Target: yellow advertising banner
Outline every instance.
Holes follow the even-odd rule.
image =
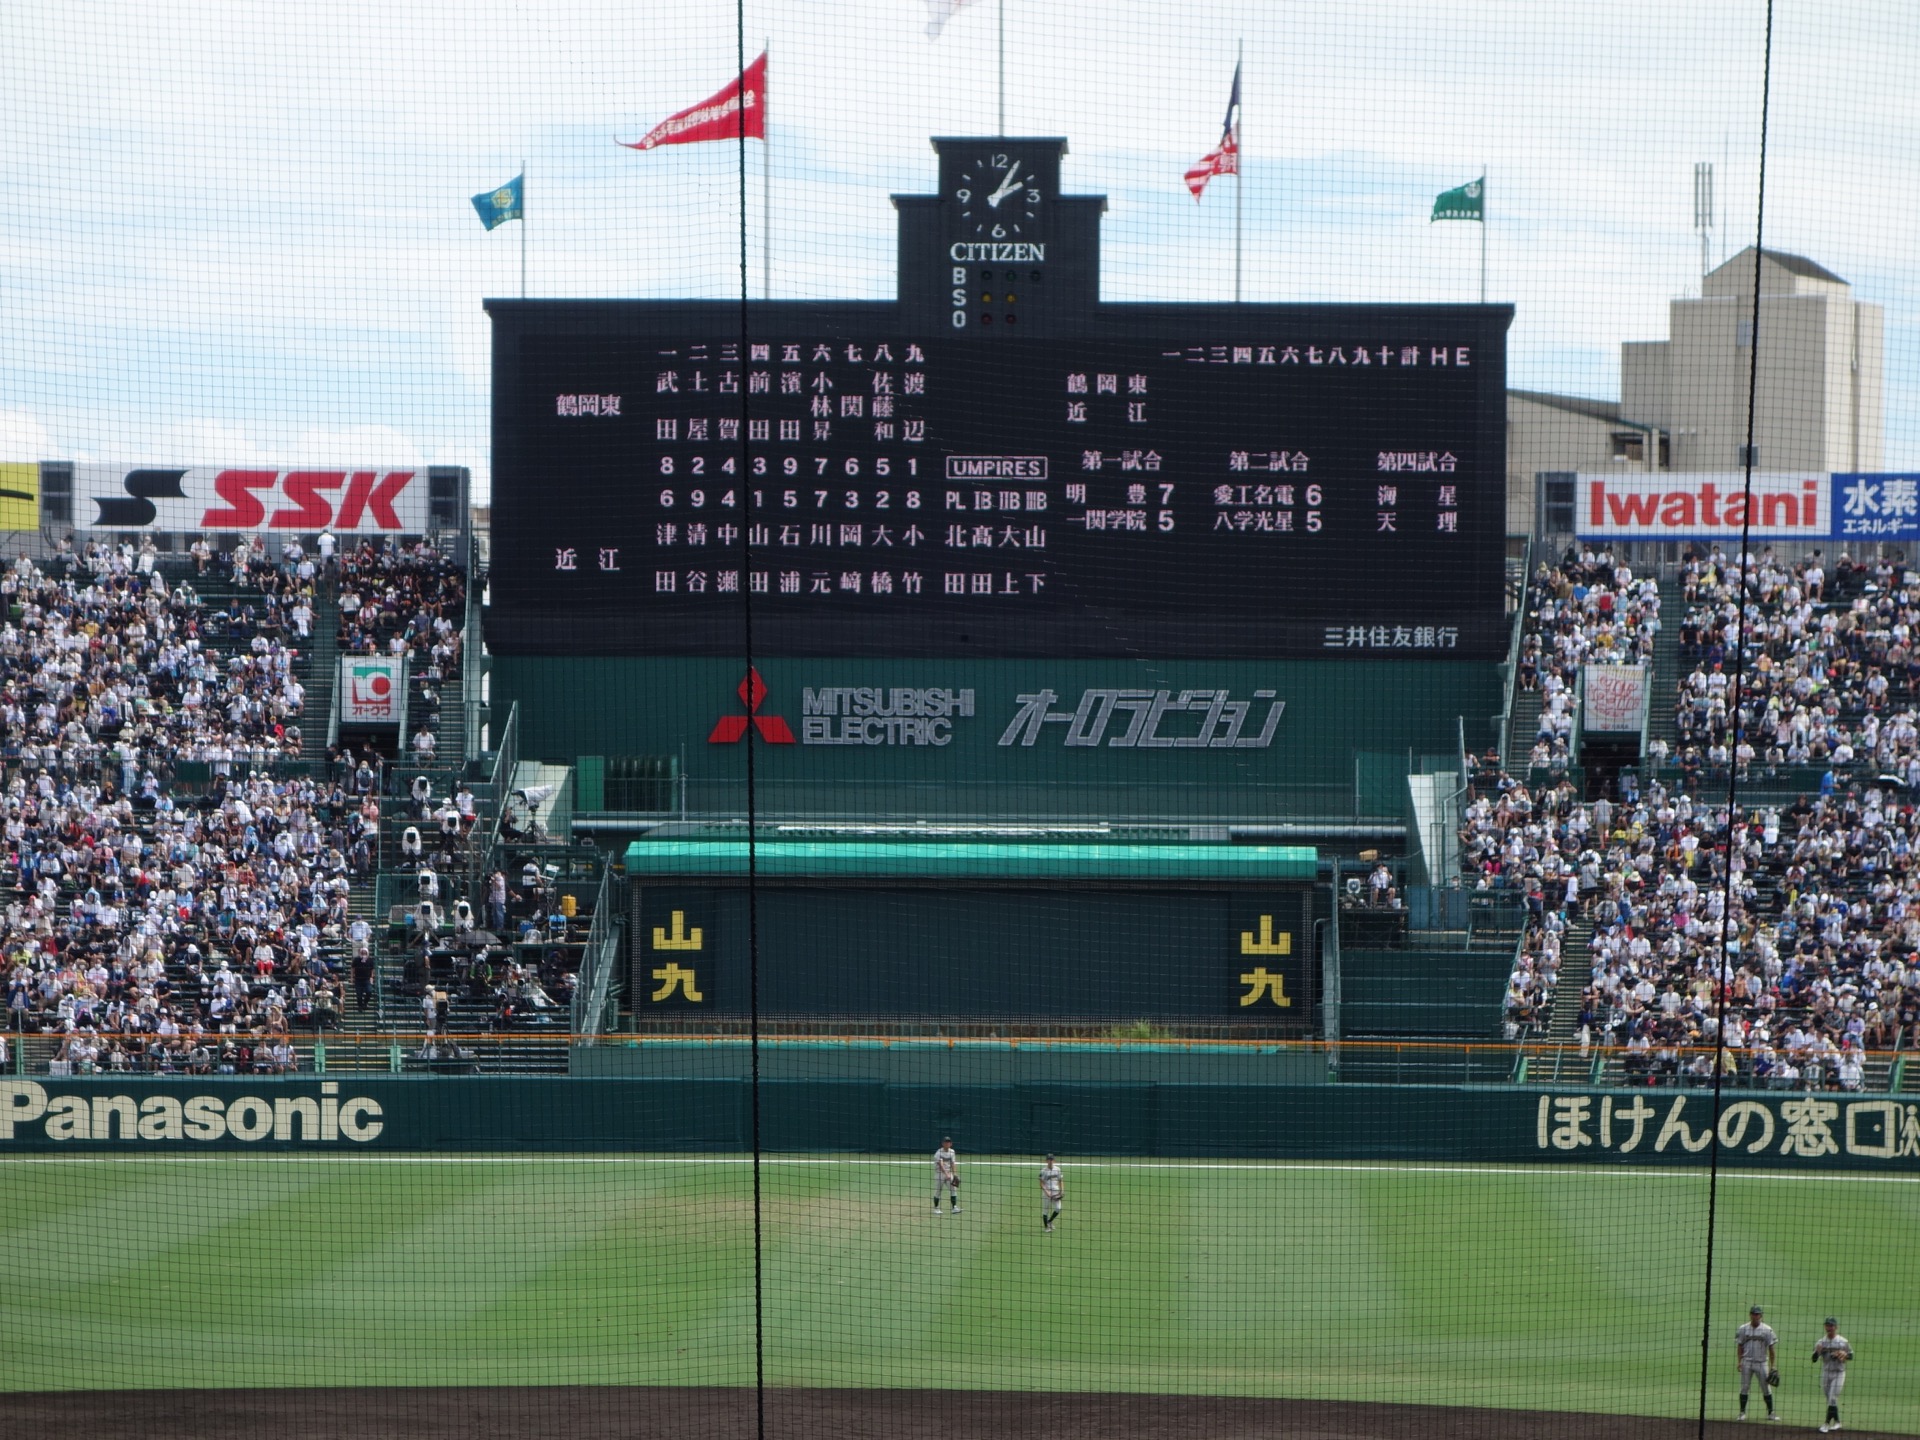
[[[37,531],[39,527],[39,467],[36,462],[22,463],[0,463],[0,531]]]

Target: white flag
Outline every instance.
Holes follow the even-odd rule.
[[[930,39],[937,39],[948,20],[961,10],[974,3],[976,0],[926,0],[929,15],[927,34]]]

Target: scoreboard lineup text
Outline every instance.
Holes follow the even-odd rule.
[[[1505,369],[1478,333],[1397,335],[1389,322],[1361,336],[1281,321],[1260,338],[975,340],[823,325],[757,340],[682,333],[614,340],[527,339],[518,366],[519,473],[497,479],[495,594],[521,612],[628,635],[645,618],[644,654],[738,653],[740,605],[752,601],[760,653],[1372,655],[1486,658],[1506,643],[1500,608],[1505,458],[1480,425],[1479,393]]]
[[[937,138],[938,194],[893,196],[900,221],[896,302],[487,301],[494,324],[494,542],[489,641],[498,652],[714,656],[764,656],[1498,659],[1504,652],[1506,306],[1103,303],[1098,296],[1101,198],[1060,193],[1064,138]]]

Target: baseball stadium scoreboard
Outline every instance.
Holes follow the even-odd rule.
[[[770,1020],[826,1022],[861,1016],[1106,1023],[1146,1020],[1227,1023],[1262,1034],[1310,1034],[1317,1020],[1316,920],[1326,914],[1314,849],[1290,846],[1001,844],[929,841],[761,842],[756,858],[751,914],[743,842],[701,837],[638,840],[625,851],[633,917],[629,990],[637,1022],[745,1018],[756,983],[761,1014]]]
[[[494,539],[489,643],[503,654],[740,655],[759,655],[1497,658],[1503,649],[1505,307],[1103,303],[1098,297],[1099,197],[1059,195],[1060,140],[940,140],[940,194],[895,197],[901,230],[897,302],[494,301]]]

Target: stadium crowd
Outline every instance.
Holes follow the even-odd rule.
[[[1655,580],[1634,577],[1632,569],[1604,550],[1570,555],[1558,566],[1539,565],[1529,586],[1530,607],[1517,666],[1517,682],[1522,690],[1541,692],[1542,709],[1529,764],[1534,769],[1565,769],[1574,722],[1573,703],[1581,666],[1600,663],[1643,664],[1651,657],[1660,625],[1660,598]]]
[[[466,577],[461,567],[424,540],[409,546],[367,541],[340,554],[339,644],[343,654],[413,653],[415,667],[435,682],[457,673],[466,597]]]
[[[1920,828],[1914,807],[1876,786],[1739,815],[1729,852],[1726,812],[1654,782],[1638,804],[1580,800],[1565,782],[1534,798],[1521,780],[1499,773],[1469,805],[1462,839],[1479,887],[1516,886],[1525,897],[1530,923],[1504,1002],[1509,1038],[1542,1033],[1564,959],[1587,962],[1577,1012],[1580,1042],[1624,1048],[1627,1075],[1652,1080],[1711,1080],[1711,1053],[1723,1040],[1726,1071],[1763,1085],[1860,1087],[1865,1051],[1920,1043],[1920,878],[1911,864]],[[1577,920],[1592,926],[1586,957],[1562,957],[1561,944]]]
[[[44,570],[24,558],[0,571],[0,753],[7,775],[0,793],[10,885],[1,932],[10,1031],[60,1035],[56,1066],[76,1073],[121,1069],[279,1072],[295,1064],[292,1036],[337,1023],[345,980],[364,973],[345,937],[351,876],[371,869],[380,799],[320,780],[272,778],[268,762],[297,756],[304,694],[283,617],[307,597],[297,558],[261,569],[242,546],[221,566],[195,548],[195,576],[250,584],[274,573],[261,614],[242,603],[218,609],[126,546],[61,550]],[[175,783],[177,761],[205,761],[205,789]]]
[[[1621,1047],[1627,1074],[1652,1081],[1710,1081],[1716,1048],[1728,1073],[1761,1085],[1859,1087],[1865,1051],[1920,1044],[1920,842],[1920,712],[1915,709],[1913,630],[1920,621],[1920,592],[1897,557],[1858,564],[1845,554],[1829,570],[1819,551],[1789,563],[1767,551],[1736,565],[1718,548],[1686,556],[1680,579],[1688,610],[1677,637],[1686,669],[1675,689],[1677,749],[1655,745],[1653,777],[1643,793],[1629,770],[1608,798],[1585,801],[1564,773],[1564,752],[1555,746],[1548,766],[1541,747],[1563,737],[1567,696],[1582,663],[1650,657],[1660,624],[1657,590],[1604,552],[1584,551],[1536,572],[1518,684],[1549,692],[1531,761],[1550,778],[1537,787],[1490,764],[1475,780],[1460,836],[1467,880],[1477,888],[1519,890],[1527,909],[1527,932],[1502,1005],[1509,1039],[1544,1034],[1556,1003],[1563,963],[1580,968],[1577,1031],[1581,1043]],[[1730,832],[1725,802],[1702,801],[1702,780],[1810,765],[1826,773],[1789,804],[1738,809]],[[1746,668],[1737,702],[1730,671],[1744,606]],[[1562,956],[1568,933],[1589,934],[1586,956]]]
[[[1675,699],[1676,742],[1670,757],[1663,743],[1655,749],[1656,764],[1670,759],[1690,773],[1777,774],[1783,767],[1810,766],[1844,774],[1857,767],[1896,775],[1909,785],[1920,785],[1920,709],[1916,708],[1914,629],[1920,622],[1920,590],[1898,559],[1858,563],[1843,553],[1829,574],[1820,552],[1788,564],[1767,551],[1734,565],[1717,549],[1687,558],[1682,589],[1690,607],[1679,634],[1682,663],[1691,665]],[[1744,612],[1744,662],[1738,714],[1732,714],[1732,675]]]

